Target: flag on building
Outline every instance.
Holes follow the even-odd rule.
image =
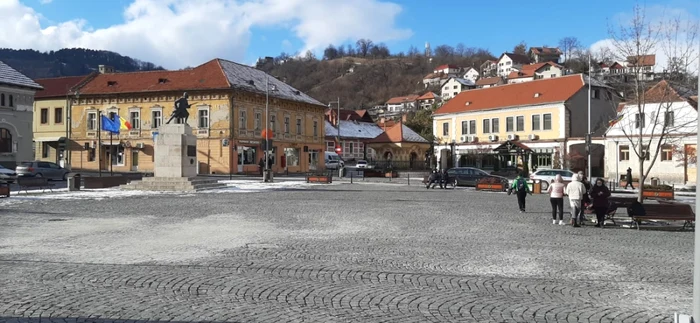
[[[132,129],[132,125],[127,121],[123,118],[119,116],[117,116],[119,124],[119,129],[122,130],[130,130]]]
[[[620,121],[623,117],[623,115],[620,115],[618,116],[614,119],[609,121],[609,127],[612,127],[613,126]]]
[[[101,128],[103,131],[107,131],[114,134],[119,134],[119,125],[115,121],[104,115],[101,115]]]

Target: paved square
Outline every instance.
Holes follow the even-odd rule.
[[[85,193],[86,199],[64,199],[20,197],[0,201],[0,321],[54,322],[199,321],[222,322],[672,322],[673,312],[691,312],[693,233],[552,226],[548,198],[543,195],[528,197],[528,214],[518,214],[515,196],[466,190],[426,190],[420,186],[340,184],[273,191],[178,194],[140,194],[95,200],[101,193]]]

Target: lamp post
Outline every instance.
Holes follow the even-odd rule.
[[[275,91],[276,89],[275,85],[270,86],[269,81],[269,76],[266,76],[266,94],[265,117],[266,121],[265,138],[265,169],[263,173],[264,177],[264,182],[271,182],[272,180],[270,173],[269,157],[270,147],[270,134],[271,128],[270,130],[269,113],[269,91]]]
[[[695,230],[694,237],[694,253],[693,288],[692,316],[693,320],[700,322],[700,230]],[[700,98],[700,59],[698,62],[698,94]],[[696,138],[696,145],[700,145],[700,128],[698,128]],[[696,195],[695,205],[697,210],[700,205],[700,196]],[[700,182],[700,172],[696,174],[696,184]],[[700,215],[696,212],[696,222],[700,219]],[[697,25],[698,32],[700,32],[700,25]],[[698,55],[700,58],[700,51]]]
[[[591,173],[592,168],[591,161],[591,135],[592,137],[591,128],[591,97],[592,91],[591,86],[592,82],[591,63],[591,55],[589,52],[589,57],[588,64],[589,62],[588,83],[588,124],[586,140],[587,162],[587,172],[586,176],[590,182],[592,174]]]
[[[64,152],[63,151],[64,157],[63,155],[64,163],[64,168],[71,169],[71,164],[70,141],[71,131],[70,131],[72,120],[72,106],[73,98],[69,95],[67,101],[66,116],[66,120],[65,139],[66,137]],[[78,100],[81,93],[77,90],[73,92],[73,97]]]
[[[328,107],[330,108],[332,104],[337,104],[337,119],[336,117],[337,123],[336,122],[337,131],[337,136],[338,144],[342,147],[340,139],[340,101],[339,96],[336,101],[332,101],[328,103]]]

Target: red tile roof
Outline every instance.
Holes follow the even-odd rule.
[[[544,47],[531,47],[530,50],[536,54],[543,55],[541,54],[548,55],[560,55],[562,54],[560,49],[558,48]]]
[[[445,65],[441,65],[435,68],[434,70],[441,70],[451,68],[459,69],[459,67],[454,65],[448,64],[443,64]]]
[[[496,76],[496,77],[481,78],[477,80],[476,84],[477,86],[488,85],[492,85],[497,84],[502,81],[501,77]]]
[[[551,103],[566,101],[584,87],[584,81],[581,74],[576,74],[556,78],[544,79],[480,89],[471,90],[462,92],[442,106],[435,113],[436,115],[454,113],[512,107]]]
[[[535,70],[528,69],[524,69],[521,71],[513,71],[508,74],[507,79],[516,79],[521,78],[534,77],[534,74]]]
[[[418,98],[417,100],[424,100],[435,99],[439,97],[439,96],[432,92],[428,92],[419,97]]]
[[[171,71],[157,71],[99,74],[79,91],[83,94],[104,94],[179,91],[195,90],[226,89],[231,87],[217,59],[215,59],[189,70]]]
[[[647,66],[654,66],[656,62],[655,61],[656,58],[654,54],[650,55],[630,56],[627,57],[627,61],[629,64],[629,66],[638,66],[642,67]]]
[[[621,64],[617,62],[613,62],[615,63],[611,64],[610,69],[624,69],[624,66]]]
[[[80,84],[83,80],[87,80],[91,75],[85,76],[76,76],[64,77],[37,79],[34,81],[40,85],[45,89],[36,91],[35,97],[36,99],[57,98],[64,98],[73,92],[73,88]]]
[[[534,77],[536,71],[548,65],[554,67],[561,68],[561,66],[555,63],[551,62],[542,62],[544,63],[539,63],[524,65],[523,64],[520,71],[514,71],[509,74],[507,78],[512,79],[530,77]]]
[[[419,96],[414,94],[411,94],[411,95],[399,97],[394,97],[390,99],[385,103],[387,104],[398,104],[412,102],[417,100]]]

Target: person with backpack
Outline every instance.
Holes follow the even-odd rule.
[[[572,174],[572,181],[567,185],[565,190],[565,194],[568,195],[571,209],[571,224],[575,227],[580,227],[579,222],[582,217],[583,219],[582,212],[583,214],[582,203],[582,199],[586,192],[584,184],[580,182],[579,174]]]
[[[512,189],[516,192],[519,208],[521,213],[525,213],[526,202],[526,198],[527,194],[532,195],[527,184],[527,180],[524,178],[524,174],[519,174],[516,178],[513,183]]]
[[[546,192],[550,194],[550,201],[552,208],[552,224],[557,224],[557,212],[559,216],[558,221],[558,225],[564,225],[563,216],[563,206],[565,185],[563,184],[563,180],[561,175],[557,174],[555,178],[548,188]]]

